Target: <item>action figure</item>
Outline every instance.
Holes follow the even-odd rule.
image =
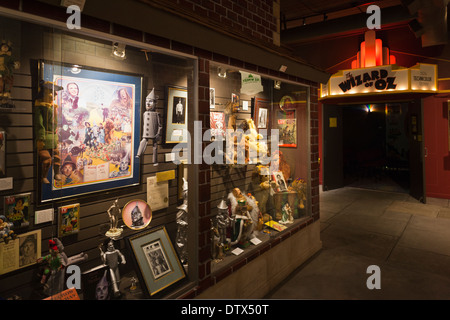
[[[1,240],[2,238],[7,245],[10,240],[13,240],[17,238],[17,236],[11,228],[13,227],[13,223],[8,222],[7,223],[6,218],[4,215],[0,215],[0,234]]]
[[[12,43],[9,41],[2,41],[0,47],[0,105],[3,107],[13,107],[11,100],[11,91],[13,84],[14,77],[13,72],[14,69],[19,69],[21,64],[12,57]]]
[[[118,199],[116,199],[107,211],[110,222],[110,228],[106,233],[105,235],[110,238],[114,239],[118,237],[122,234],[123,230],[123,229],[118,227],[118,224],[119,218],[121,214],[121,210],[118,204]]]
[[[34,125],[36,132],[36,142],[41,168],[41,174],[42,182],[46,184],[50,183],[47,177],[53,161],[55,175],[54,179],[59,182],[62,178],[59,170],[61,161],[57,146],[58,142],[58,137],[56,132],[57,126],[57,117],[56,115],[58,106],[54,103],[54,99],[58,91],[64,88],[51,82],[41,81],[39,85],[38,96],[34,104]]]
[[[188,215],[187,217],[188,212],[187,197],[188,189],[188,185],[187,181],[183,178],[183,204],[178,207],[179,211],[177,213],[176,217],[176,221],[178,228],[177,227],[176,244],[176,248],[180,258],[182,264],[187,266],[188,258],[187,247],[187,243]]]
[[[110,269],[111,279],[112,279],[113,289],[115,297],[120,297],[120,292],[119,287],[120,279],[119,264],[127,264],[124,256],[119,250],[114,247],[114,242],[110,239],[107,244],[107,250],[105,253],[102,249],[102,243],[99,248],[101,254],[101,258],[104,264],[108,265]]]
[[[144,113],[143,134],[136,157],[140,157],[144,153],[148,143],[148,139],[153,139],[153,162],[155,166],[158,165],[157,158],[157,143],[161,135],[162,129],[162,122],[159,114],[156,110],[156,106],[158,97],[154,95],[154,87],[146,98],[146,111]]]
[[[213,259],[220,261],[224,256],[226,251],[229,250],[229,242],[227,239],[227,231],[228,227],[232,225],[232,220],[228,213],[228,207],[224,199],[218,204],[218,214],[216,215],[215,222],[212,221],[213,241],[212,245],[213,253]]]

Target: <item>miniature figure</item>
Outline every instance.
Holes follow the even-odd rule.
[[[3,40],[0,45],[0,106],[9,108],[13,107],[11,96],[11,91],[13,84],[14,77],[13,72],[14,69],[19,69],[20,65],[19,61],[16,61],[12,54],[12,42]]]
[[[162,130],[162,122],[159,114],[156,110],[156,106],[158,97],[154,94],[154,87],[146,98],[146,110],[148,110],[144,112],[143,134],[136,157],[140,157],[144,153],[148,143],[148,139],[153,139],[153,162],[155,166],[158,165],[157,158],[157,142],[161,136]]]
[[[116,239],[117,238],[122,234],[123,230],[122,228],[118,227],[118,224],[119,218],[121,214],[121,210],[119,206],[118,205],[118,199],[116,199],[107,211],[109,217],[110,223],[110,229],[106,232],[106,236],[112,239]]]
[[[218,204],[218,212],[215,218],[215,221],[210,220],[212,224],[211,229],[213,233],[212,236],[212,258],[219,262],[225,256],[225,252],[229,250],[230,242],[227,238],[227,229],[233,224],[233,219],[229,217],[228,211],[228,207],[224,199]]]
[[[188,241],[187,236],[188,232],[188,207],[187,203],[188,199],[187,200],[188,192],[188,185],[187,181],[183,177],[183,204],[178,207],[179,211],[177,212],[176,219],[177,227],[178,225],[176,239],[175,244],[176,242],[176,248],[182,264],[186,266],[188,262],[187,241]]]
[[[284,224],[290,224],[294,222],[292,210],[289,204],[290,203],[285,203],[285,204],[282,208],[282,218],[279,222],[279,223]]]
[[[11,228],[13,227],[13,223],[8,222],[7,223],[6,218],[4,215],[0,215],[0,232],[1,240],[2,238],[7,245],[10,240],[14,240],[18,237],[17,236]]]
[[[136,278],[134,277],[133,276],[130,280],[131,282],[130,289],[129,287],[130,292],[132,292],[136,291],[137,287],[137,282],[138,282]]]
[[[108,265],[110,269],[111,279],[112,279],[113,289],[115,297],[119,297],[121,294],[119,288],[120,279],[119,264],[126,264],[125,256],[117,249],[114,246],[114,242],[110,239],[106,245],[107,249],[105,253],[102,248],[103,244],[99,245],[100,255],[101,253],[101,258],[104,264]]]
[[[36,145],[38,151],[42,182],[46,184],[50,183],[47,177],[52,164],[52,162],[55,175],[54,179],[59,182],[62,178],[59,170],[61,162],[58,147],[57,149],[58,137],[56,132],[57,126],[57,119],[56,114],[58,106],[54,103],[54,99],[58,91],[63,90],[63,87],[53,84],[55,83],[49,82],[41,81],[39,85],[38,94],[34,104],[34,125],[36,132]]]

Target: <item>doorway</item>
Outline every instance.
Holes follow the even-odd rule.
[[[416,101],[388,103],[339,105],[323,105],[323,189],[328,190],[347,186],[385,191],[407,193],[424,202],[422,135],[421,100]]]

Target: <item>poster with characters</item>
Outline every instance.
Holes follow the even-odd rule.
[[[225,124],[225,114],[222,112],[210,112],[210,122],[211,138],[222,137],[224,138],[225,136],[226,125]]]

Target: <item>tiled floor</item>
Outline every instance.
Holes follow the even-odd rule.
[[[269,299],[325,299],[330,300],[341,299],[362,299],[366,300],[379,299],[433,300],[450,299],[450,208],[448,199],[427,199],[427,204],[421,203],[404,193],[393,193],[346,187],[331,191],[321,192],[321,237],[323,249],[314,256],[265,297]],[[380,289],[368,289],[367,284],[368,278],[373,276],[372,272],[368,273],[367,268],[373,264],[380,268]]]

